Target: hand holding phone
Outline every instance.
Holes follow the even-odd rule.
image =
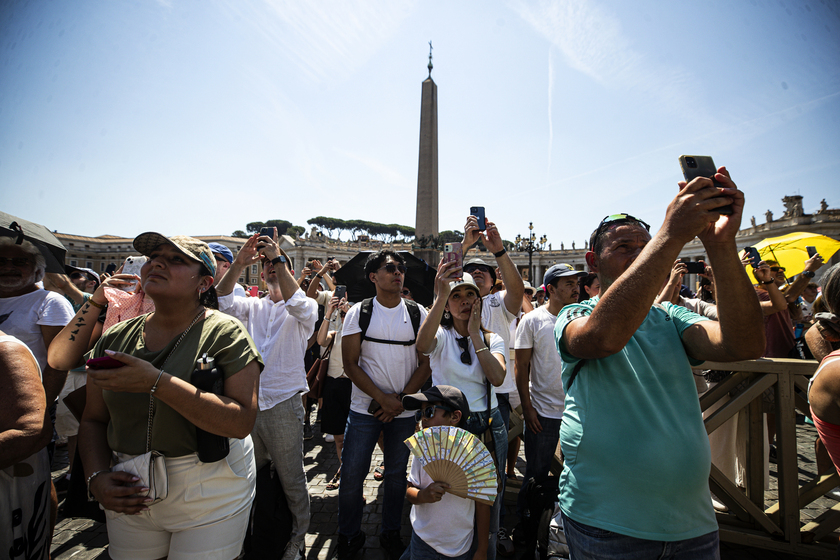
[[[93,358],[86,361],[86,366],[90,369],[96,370],[105,369],[111,369],[123,367],[128,365],[109,356],[104,356],[97,358]]]
[[[347,292],[347,286],[343,285],[339,285],[341,286],[336,286],[335,291],[334,289],[333,297],[337,297],[340,301],[340,299],[345,297]]]
[[[753,247],[745,247],[744,249],[746,256],[750,263],[753,269],[758,268],[761,261],[760,253]]]
[[[454,262],[456,267],[463,267],[463,256],[462,243],[458,242],[451,243],[445,243],[444,248],[443,263]]]
[[[486,223],[485,208],[481,206],[475,206],[470,208],[470,215],[475,216],[477,220],[478,224],[479,231],[486,231]]]
[[[723,185],[714,179],[717,169],[711,156],[693,156],[681,155],[679,158],[680,165],[686,182],[688,183],[698,177],[704,177],[712,179],[715,188],[723,188]],[[730,216],[733,212],[733,208],[731,204],[715,209],[721,214]]]

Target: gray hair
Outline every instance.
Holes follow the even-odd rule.
[[[26,253],[34,259],[35,263],[36,274],[35,281],[38,282],[44,278],[46,267],[46,261],[43,255],[40,251],[34,244],[27,240],[25,240],[18,246],[13,238],[4,236],[0,236],[0,250],[9,247],[16,246],[21,248]]]
[[[822,276],[822,288],[824,301],[831,312],[837,314],[840,310],[840,264],[835,264]]]

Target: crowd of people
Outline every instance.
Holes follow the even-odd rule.
[[[704,361],[727,362],[767,356],[825,359],[810,387],[811,408],[821,440],[817,454],[823,468],[840,465],[840,325],[840,266],[824,274],[822,291],[812,280],[824,261],[815,254],[791,282],[777,262],[749,263],[735,246],[745,199],[723,167],[714,178],[681,183],[658,233],[633,215],[613,214],[596,223],[585,255],[589,273],[561,263],[548,268],[538,287],[523,281],[494,222],[467,216],[460,260],[442,259],[434,279],[434,300],[428,309],[412,300],[404,257],[387,249],[370,254],[363,268],[376,296],[352,303],[334,278],[339,262],[309,261],[298,276],[274,235],[253,235],[236,255],[222,245],[148,232],[135,237],[134,248],[146,259],[139,274],[96,275],[92,270],[68,266],[65,274],[48,274],[38,246],[21,239],[0,237],[0,427],[0,540],[10,543],[10,558],[47,558],[56,514],[56,486],[76,485],[104,511],[112,559],[202,558],[228,560],[257,551],[257,540],[275,542],[272,558],[303,559],[311,513],[303,453],[312,403],[318,403],[322,432],[334,443],[340,463],[327,488],[338,493],[337,559],[355,559],[363,549],[364,482],[377,444],[384,457],[374,476],[383,483],[380,546],[391,560],[429,558],[490,559],[514,554],[501,499],[519,450],[520,438],[509,439],[512,413],[524,417],[525,481],[547,481],[560,443],[562,468],[557,484],[563,531],[572,558],[718,558],[716,508],[708,483],[712,461],[739,483],[737,451],[707,436],[697,395],[728,374],[710,371],[701,383],[691,369]],[[478,438],[494,458],[498,494],[492,505],[456,496],[413,461],[405,441],[420,428],[455,425]],[[253,517],[261,500],[277,501],[260,479],[277,481],[290,527],[261,536]],[[682,284],[687,268],[677,255],[695,236],[703,243],[708,261],[695,292]],[[76,464],[61,481],[49,480],[55,427]],[[252,295],[236,283],[242,270],[259,264],[267,291]],[[522,533],[534,522],[525,491],[516,504]],[[763,395],[771,444],[775,431],[773,392]],[[404,501],[411,503],[411,541],[400,537]],[[495,262],[467,253],[481,242]]]

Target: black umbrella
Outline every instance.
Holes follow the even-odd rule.
[[[40,251],[46,260],[46,272],[65,273],[64,263],[66,251],[61,242],[55,237],[51,231],[44,226],[25,220],[0,211],[0,235],[14,238],[19,245],[23,240],[31,241]]]
[[[434,297],[434,281],[437,270],[429,266],[426,262],[407,251],[398,251],[397,253],[404,258],[407,269],[404,284],[411,292],[413,299],[420,304],[427,307],[432,305]],[[355,303],[376,295],[375,287],[364,272],[364,264],[373,251],[363,251],[356,255],[335,273],[337,284],[346,285],[348,289],[348,300]]]

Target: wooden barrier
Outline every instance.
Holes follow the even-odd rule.
[[[798,478],[798,460],[796,436],[796,409],[810,417],[810,411],[805,396],[808,379],[816,370],[817,362],[785,359],[761,359],[730,363],[706,362],[694,370],[707,369],[735,372],[700,397],[701,410],[706,411],[719,405],[705,420],[706,429],[710,434],[739,412],[748,415],[746,474],[746,492],[740,489],[716,467],[711,466],[710,489],[729,509],[729,513],[717,513],[721,540],[791,554],[798,558],[835,558],[838,540],[830,535],[840,524],[840,504],[803,526],[800,520],[800,510],[840,483],[837,472],[829,472],[800,488]],[[765,509],[764,480],[764,432],[761,408],[761,395],[768,387],[775,391],[776,439],[779,501]],[[830,542],[820,542],[825,537]]]

